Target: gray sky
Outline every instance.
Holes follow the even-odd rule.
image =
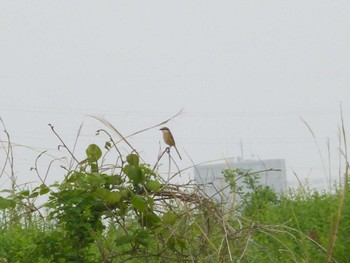
[[[317,137],[323,156],[327,159],[327,137],[330,141],[332,176],[338,179],[339,159],[338,127],[340,123],[339,105],[342,101],[345,124],[350,126],[350,106],[348,102],[350,93],[350,1],[177,1],[85,1],[0,1],[0,113],[15,143],[52,150],[56,155],[55,148],[59,143],[46,124],[52,123],[66,142],[72,146],[79,125],[84,122],[83,132],[79,141],[80,153],[90,143],[98,143],[102,146],[102,140],[95,137],[95,130],[104,126],[85,115],[90,114],[101,115],[126,134],[154,125],[168,118],[183,108],[184,113],[169,124],[185,160],[178,163],[181,168],[191,164],[186,152],[197,163],[241,154],[240,143],[242,139],[245,158],[286,158],[290,180],[293,180],[292,169],[301,177],[316,181],[324,179],[321,161],[311,134],[300,119],[305,118]],[[147,162],[154,163],[159,150],[160,132],[155,129],[130,139]],[[37,153],[18,149],[15,158],[17,175],[25,181]],[[60,174],[49,175],[54,179],[60,178]],[[45,170],[44,160],[41,168]],[[0,139],[6,139],[2,133]]]

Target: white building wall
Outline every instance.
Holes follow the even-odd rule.
[[[286,167],[284,159],[254,160],[247,160],[234,162],[231,158],[224,163],[205,165],[196,166],[194,170],[195,179],[207,196],[213,197],[217,200],[225,203],[234,201],[238,197],[231,193],[230,192],[230,188],[226,182],[222,171],[227,168],[232,169],[239,168],[248,169],[252,172],[259,172],[260,179],[259,180],[261,185],[268,186],[278,192],[286,190],[287,186]],[[243,178],[237,180],[237,186],[244,186],[243,182]],[[274,171],[267,171],[271,169]]]

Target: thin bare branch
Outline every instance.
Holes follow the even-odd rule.
[[[48,124],[51,129],[56,136],[60,141],[62,143],[62,147],[63,147],[68,151],[71,156],[76,162],[78,165],[79,163],[79,162],[76,158],[73,153],[64,142],[54,129],[54,126],[50,124]]]

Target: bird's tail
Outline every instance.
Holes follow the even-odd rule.
[[[174,145],[175,150],[176,150],[178,155],[181,161],[182,159],[182,158],[176,146]]]

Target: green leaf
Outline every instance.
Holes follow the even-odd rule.
[[[139,156],[136,154],[130,154],[127,156],[127,160],[128,164],[136,166],[139,166]]]
[[[38,196],[40,194],[38,192],[34,192],[32,193],[27,197],[31,198],[34,198]]]
[[[152,213],[144,213],[138,220],[138,221],[141,225],[145,227],[154,229],[155,226],[156,228],[159,224],[157,223],[160,222],[160,219],[156,214]]]
[[[98,173],[98,166],[96,162],[92,162],[91,164],[90,162],[91,172],[94,173]]]
[[[119,202],[121,198],[121,193],[119,192],[111,192],[110,190],[103,188],[99,188],[95,190],[94,195],[100,199],[101,199],[106,203],[110,204],[114,204]]]
[[[131,195],[131,191],[128,189],[123,189],[119,192],[121,193],[121,197],[124,199],[128,199]]]
[[[102,152],[100,148],[95,144],[90,144],[87,149],[86,152],[86,153],[89,163],[96,162],[102,157]]]
[[[40,193],[40,195],[44,195],[48,193],[50,191],[50,187],[49,189],[45,184],[42,184],[40,187],[39,195]]]
[[[120,175],[111,175],[113,176],[108,176],[106,179],[106,184],[112,185],[112,186],[116,185],[120,185],[124,182],[123,181]]]
[[[140,196],[134,195],[135,196],[131,197],[131,203],[134,208],[141,212],[145,212],[147,207],[147,205],[144,199]]]
[[[175,238],[173,237],[171,237],[168,239],[167,246],[172,250],[176,249],[175,248],[175,243],[176,245]]]
[[[182,239],[177,238],[176,241],[176,242],[181,249],[186,249],[187,247],[187,243]]]
[[[29,196],[30,192],[29,190],[24,190],[18,193],[18,194],[22,196]]]
[[[142,171],[139,166],[129,165],[131,166],[126,166],[124,170],[125,170],[126,174],[131,181],[136,185],[140,183],[144,180],[144,177]]]
[[[150,208],[150,209],[154,210],[154,199],[152,197],[148,196],[146,197],[147,199],[147,203]]]
[[[147,247],[149,243],[149,239],[150,237],[148,231],[144,230],[141,230],[137,232],[135,237],[135,241],[139,244],[140,244],[146,247],[146,245]]]
[[[115,239],[115,243],[117,247],[120,246],[122,246],[130,243],[134,241],[134,237],[129,235],[127,235],[125,236],[118,237]]]
[[[16,208],[15,207],[16,205],[15,201],[4,198],[0,196],[0,209]]]
[[[158,192],[161,187],[161,184],[157,181],[150,180],[148,181],[147,181],[146,185],[147,189],[148,189],[153,192],[156,193]]]
[[[94,173],[90,173],[86,175],[86,180],[90,185],[92,187],[100,187],[100,186],[105,184],[106,182],[106,178],[99,174]]]
[[[119,192],[109,192],[105,199],[108,203],[112,204],[116,204],[116,203],[120,202],[121,198],[121,193]]]
[[[168,212],[164,214],[162,218],[163,223],[167,225],[174,225],[176,223],[177,219],[178,218],[176,214],[172,212]]]

